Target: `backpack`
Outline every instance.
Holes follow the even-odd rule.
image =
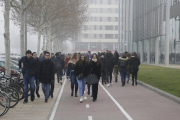
[[[56,59],[56,69],[62,69],[61,59]]]
[[[125,67],[126,65],[125,61],[123,60],[121,60],[120,63],[120,67]]]

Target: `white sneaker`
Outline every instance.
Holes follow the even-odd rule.
[[[111,86],[109,85],[111,84],[107,84],[107,87]]]
[[[84,96],[82,96],[82,100],[84,101]]]
[[[112,83],[109,84],[112,85],[113,85],[113,81]]]
[[[83,98],[80,98],[80,103],[84,102],[83,101]]]

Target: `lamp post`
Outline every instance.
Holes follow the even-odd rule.
[[[25,2],[25,51],[27,51],[27,0]]]

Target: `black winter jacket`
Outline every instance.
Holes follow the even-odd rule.
[[[101,72],[105,72],[104,59],[104,55],[102,55],[101,58],[101,64],[102,62],[101,67]]]
[[[139,71],[140,60],[137,58],[133,56],[132,56],[129,63],[130,65],[131,67],[132,65],[133,71]]]
[[[109,53],[106,53],[103,64],[105,68],[106,67],[110,67],[113,68],[114,66],[114,58],[113,54],[108,52]]]
[[[119,60],[119,56],[115,56],[114,59],[114,65],[118,65]]]
[[[90,69],[87,61],[82,63],[84,64],[82,65],[80,65],[78,60],[75,66],[75,76],[77,76],[81,74],[82,72],[83,74],[84,75],[82,76],[87,77],[90,71]],[[84,70],[83,68],[84,66]]]
[[[74,63],[70,61],[69,60],[67,71],[67,76],[71,75],[70,74],[70,72],[75,70],[75,63]]]
[[[39,58],[36,58],[36,59],[38,70],[35,74],[35,79],[37,79],[39,74],[40,63]]]
[[[41,83],[50,84],[51,84],[51,80],[54,80],[54,64],[50,59],[46,60],[45,58],[45,60],[41,62],[39,73],[39,80]]]
[[[128,61],[128,57],[124,58],[119,57],[118,68],[120,69],[127,70]],[[125,67],[121,67],[120,63],[121,65],[121,61],[124,61],[125,63]]]
[[[92,74],[96,75],[99,80],[101,76],[101,61],[99,65],[97,65],[97,62],[92,61],[91,60],[89,64],[90,68],[91,70],[92,68],[91,74]]]
[[[58,55],[57,57],[56,55],[56,58],[54,60],[56,67],[56,69],[64,69],[65,65],[64,59],[62,59],[62,57]]]

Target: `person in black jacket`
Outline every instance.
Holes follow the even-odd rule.
[[[105,68],[103,64],[104,59],[105,55],[105,53],[101,53],[101,68],[102,80],[102,84],[104,84],[105,83],[106,85],[106,77]]]
[[[30,84],[31,96],[31,101],[34,101],[35,97],[34,94],[35,84],[34,86],[35,75],[38,70],[37,62],[36,61],[32,56],[32,52],[29,50],[26,51],[26,56],[22,57],[19,61],[19,68],[22,72],[23,76],[24,88],[24,96],[25,98],[23,103],[26,104],[28,101],[28,84]],[[21,63],[23,63],[23,67],[22,69]]]
[[[127,70],[128,61],[128,57],[126,57],[126,54],[123,54],[122,58],[120,57],[119,59],[118,66],[121,77],[122,87],[124,86],[126,81],[125,82],[126,78]]]
[[[39,79],[42,84],[42,89],[45,96],[45,101],[47,104],[48,100],[50,88],[50,85],[54,78],[54,63],[48,58],[50,58],[50,54],[48,51],[45,55],[45,60],[41,62],[39,73]]]
[[[105,56],[104,60],[103,65],[105,68],[106,76],[106,80],[108,84],[107,83],[108,88],[111,84],[112,86],[112,75],[114,64],[114,59],[113,54],[109,51],[108,51]],[[109,79],[109,75],[110,77],[110,82]]]
[[[134,86],[134,80],[135,78],[135,82],[137,86],[137,75],[139,70],[140,60],[139,55],[138,57],[137,53],[134,52],[132,57],[131,57],[130,61],[129,65],[130,63],[130,68],[131,66],[133,71],[132,74],[132,83],[133,81],[132,85]]]
[[[118,76],[118,65],[119,57],[119,53],[116,51],[115,50],[114,57],[114,68],[113,72],[114,70],[115,82],[119,81],[118,80],[117,78]]]
[[[62,72],[65,66],[64,58],[63,60],[62,57],[58,54],[60,53],[56,53],[56,58],[54,60],[57,72],[57,74],[58,84],[60,82],[62,86],[62,78],[63,72]]]
[[[91,74],[92,74],[96,75],[99,80],[101,76],[101,62],[98,57],[97,54],[94,53],[92,58],[89,64],[89,66],[91,69]],[[98,82],[97,84],[93,84],[93,101],[96,101],[98,92]]]
[[[85,56],[83,55],[81,55],[79,60],[77,62],[75,66],[75,70],[73,71],[75,71],[75,75],[78,83],[79,91],[79,95],[81,98],[80,99],[80,103],[82,103],[84,99],[85,84],[86,80],[86,79],[89,73],[89,67],[88,63],[85,59]],[[83,79],[80,79],[79,81],[78,76],[81,74],[83,74]]]
[[[79,97],[77,96],[78,86],[77,80],[75,74],[75,73],[74,69],[75,71],[75,67],[77,60],[77,53],[74,53],[72,57],[68,62],[68,63],[67,67],[68,65],[67,72],[67,76],[70,77],[71,83],[71,96],[73,96],[74,90],[74,85],[75,87],[75,97]]]
[[[36,87],[36,94],[38,98],[40,98],[39,91],[39,85],[40,85],[38,77],[40,64],[39,58],[37,57],[37,53],[35,52],[33,52],[32,56],[34,57],[37,63],[38,69],[38,70],[35,75]]]

